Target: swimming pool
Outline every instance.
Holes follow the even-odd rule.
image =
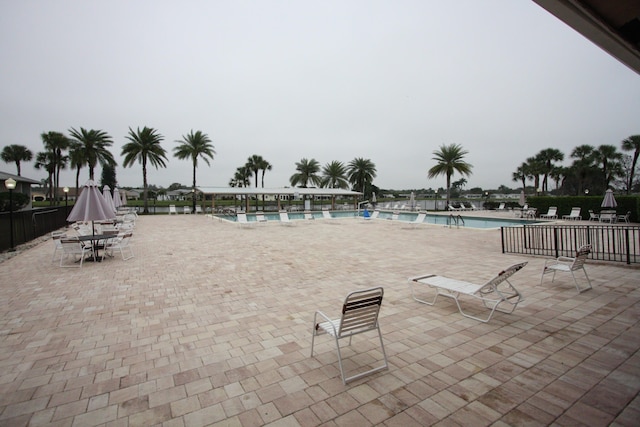
[[[494,218],[460,215],[464,222],[464,226],[461,222],[460,227],[480,229],[490,229],[511,226],[515,226],[535,224],[540,222],[534,220],[520,219],[516,218],[512,219]],[[426,224],[432,224],[445,226],[449,226],[451,221],[451,216],[442,214],[427,214],[423,222]],[[364,212],[351,211],[348,210],[344,211],[331,211],[332,218],[362,218]],[[417,216],[417,212],[399,212],[398,222],[413,223]],[[289,212],[288,215],[292,221],[300,220],[304,220],[304,212]],[[279,213],[265,213],[264,216],[268,222],[272,221],[275,222],[280,220]],[[377,221],[384,219],[392,220],[392,212],[380,211]],[[216,215],[217,217],[235,222],[237,217],[234,215]],[[323,212],[315,211],[311,213],[315,219],[323,220]],[[256,217],[255,213],[248,213],[246,219],[250,222],[256,222]],[[456,228],[455,221],[450,225]]]

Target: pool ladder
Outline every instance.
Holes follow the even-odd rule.
[[[448,225],[450,229],[453,223],[455,223],[456,227],[459,228],[461,224],[463,226],[465,225],[464,220],[461,215],[456,215],[450,214],[448,220]]]

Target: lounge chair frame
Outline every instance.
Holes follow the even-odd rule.
[[[528,262],[523,262],[508,267],[486,283],[481,285],[431,274],[408,278],[411,286],[412,297],[417,301],[429,305],[434,305],[440,295],[454,300],[460,313],[464,316],[485,323],[489,322],[496,310],[506,314],[511,314],[524,297],[507,279],[525,266]],[[463,310],[460,299],[463,295],[474,300],[480,300],[490,311],[486,318],[477,317],[467,313]],[[418,298],[416,290],[417,285],[425,285],[437,291],[432,301],[428,301]],[[502,303],[509,304],[509,309],[498,308]]]
[[[339,366],[343,384],[388,368],[388,363],[378,319],[384,292],[382,286],[359,291],[355,291],[348,294],[342,308],[342,314],[339,319],[331,320],[327,315],[320,311],[315,312],[312,334],[311,357],[313,357],[314,344],[316,335],[326,333],[334,338],[337,350]],[[365,333],[371,331],[377,331],[385,364],[346,378],[345,376],[340,347],[340,340],[348,338],[350,346],[354,335]]]
[[[546,261],[542,272],[540,284],[542,284],[545,274],[552,273],[552,284],[555,278],[556,272],[562,272],[569,273],[572,275],[576,288],[579,294],[592,288],[592,284],[584,266],[587,258],[593,247],[589,244],[581,246],[577,251],[576,257],[567,257],[561,256],[555,259]],[[582,288],[580,286],[575,276],[574,272],[578,270],[582,270],[587,280],[587,286]]]

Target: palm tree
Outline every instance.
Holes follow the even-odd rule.
[[[516,169],[516,170],[512,175],[512,180],[516,182],[521,181],[522,185],[523,191],[526,191],[526,181],[529,177],[530,176],[528,163],[524,162]]]
[[[53,154],[49,151],[37,153],[34,166],[37,170],[43,169],[47,172],[48,176],[47,183],[48,181],[48,187],[47,198],[48,196],[51,204],[53,203],[53,178],[55,171],[55,164],[53,158]]]
[[[309,183],[319,186],[321,183],[321,179],[318,173],[320,169],[319,163],[314,159],[310,159],[302,158],[300,162],[296,162],[296,170],[297,172],[290,177],[290,182],[293,187],[300,185],[301,187],[306,188]]]
[[[82,145],[82,149],[86,163],[89,169],[89,179],[94,181],[94,169],[98,163],[101,165],[108,164],[115,167],[117,163],[108,148],[113,144],[112,137],[102,130],[87,130],[81,127],[79,131],[73,128],[69,130],[70,135],[79,143]]]
[[[552,148],[548,148],[541,151],[536,155],[536,159],[543,165],[542,170],[544,176],[542,185],[542,189],[544,192],[548,192],[548,178],[554,167],[554,162],[559,162],[564,160],[564,154],[560,150]]]
[[[332,161],[324,166],[322,170],[322,181],[321,186],[331,188],[340,188],[344,189],[348,188],[349,184],[346,178],[347,174],[347,168],[341,161]],[[332,195],[331,201],[332,209],[333,211],[335,208],[335,195]]]
[[[529,166],[528,170],[529,174],[528,178],[534,180],[534,186],[537,192],[542,191],[540,184],[540,175],[544,175],[544,165],[537,156],[528,158],[526,161]]]
[[[261,187],[264,188],[264,178],[266,171],[271,171],[273,167],[272,166],[269,162],[263,159],[263,160],[260,164],[260,168],[262,172],[261,175]]]
[[[631,192],[633,185],[635,172],[638,160],[640,156],[640,135],[632,135],[621,142],[621,148],[625,151],[633,151],[630,173],[628,178],[627,189],[627,195]]]
[[[123,166],[126,167],[132,166],[136,161],[142,165],[143,183],[143,200],[144,206],[143,213],[148,213],[148,193],[147,170],[147,164],[149,163],[157,169],[161,166],[166,168],[166,150],[160,145],[164,138],[156,129],[145,127],[141,131],[138,127],[136,133],[129,127],[129,135],[125,137],[130,141],[122,147],[121,155],[124,156]]]
[[[63,155],[63,151],[69,147],[70,140],[63,134],[59,132],[49,131],[51,132],[41,134],[41,138],[45,148],[52,153],[52,157],[55,169],[53,179],[53,184],[54,198],[57,203],[57,193],[59,186],[59,176],[61,168],[65,170],[68,159],[67,155]]]
[[[590,145],[584,144],[574,148],[570,155],[570,157],[574,159],[569,169],[577,181],[577,185],[576,192],[578,195],[582,195],[585,189],[585,184],[594,164],[594,147]]]
[[[1,159],[8,163],[13,162],[16,164],[17,170],[17,175],[21,177],[21,162],[27,161],[31,161],[33,157],[33,153],[25,146],[21,145],[13,144],[4,147],[0,155]]]
[[[620,164],[619,162],[622,158],[622,153],[618,152],[616,147],[612,145],[608,145],[604,144],[599,146],[594,152],[594,156],[598,165],[601,165],[601,170],[604,176],[604,190],[609,189],[609,184],[615,175],[620,172]]]
[[[71,141],[69,147],[69,155],[70,167],[76,170],[75,185],[75,191],[76,197],[78,196],[80,171],[82,167],[86,166],[86,161],[84,156],[83,145],[76,141]]]
[[[461,174],[469,176],[473,167],[472,165],[464,161],[464,156],[469,153],[459,144],[451,144],[447,146],[443,144],[439,150],[433,152],[434,157],[432,159],[438,162],[437,164],[429,169],[428,173],[428,177],[431,178],[441,175],[446,175],[447,207],[450,202],[451,177],[456,171]]]
[[[250,186],[250,179],[253,172],[245,166],[237,168],[233,178],[230,180],[229,185],[231,187],[246,187]],[[248,198],[246,198],[245,210],[248,210]],[[234,196],[234,207],[236,198]]]
[[[352,184],[352,188],[356,191],[362,192],[366,196],[365,192],[368,190],[373,181],[377,173],[375,165],[370,159],[359,158],[355,158],[348,164],[347,175],[348,180]]]
[[[245,166],[247,168],[253,172],[255,176],[255,187],[258,188],[258,175],[261,170],[262,172],[262,188],[264,188],[264,175],[266,170],[271,170],[272,165],[261,156],[257,155],[253,155],[249,157]],[[262,196],[263,206],[264,208],[264,193]],[[257,208],[257,197],[256,199],[256,210]]]
[[[175,141],[181,144],[174,148],[174,154],[177,158],[182,160],[191,158],[193,166],[192,208],[192,213],[195,213],[196,197],[196,173],[198,162],[198,158],[202,158],[208,166],[210,166],[209,157],[212,161],[216,153],[214,147],[211,143],[212,142],[208,135],[199,130],[195,132],[191,129],[190,133],[182,137],[182,140]]]

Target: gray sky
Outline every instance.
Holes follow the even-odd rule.
[[[167,169],[149,169],[149,183],[164,186],[174,183],[191,184],[191,162],[172,157],[176,141],[192,129],[204,131],[212,138],[217,154],[210,168],[202,161],[196,176],[200,186],[226,186],[236,169],[255,153],[262,156],[274,166],[265,176],[265,187],[286,186],[301,158],[313,158],[323,165],[335,159],[347,163],[356,157],[370,158],[377,166],[376,186],[395,189],[445,186],[444,178],[427,180],[427,170],[433,165],[432,154],[442,144],[460,143],[469,152],[467,159],[474,167],[467,187],[495,188],[501,184],[517,187],[510,177],[518,165],[542,149],[555,146],[567,155],[578,144],[619,144],[625,137],[640,133],[640,77],[529,0],[389,1],[64,1],[0,0],[0,145],[25,144],[35,153],[43,150],[40,133],[50,131],[68,132],[69,127],[106,130],[114,139],[112,151],[119,164],[116,170],[120,186],[142,186],[141,167],[123,168],[120,152],[129,128],[154,127],[164,136],[169,159]],[[46,175],[29,164],[23,166],[23,176],[41,180]],[[61,185],[74,186],[74,173],[68,172],[61,177]],[[0,169],[15,173],[15,165],[1,162]],[[86,167],[81,173],[81,184],[89,177]]]

